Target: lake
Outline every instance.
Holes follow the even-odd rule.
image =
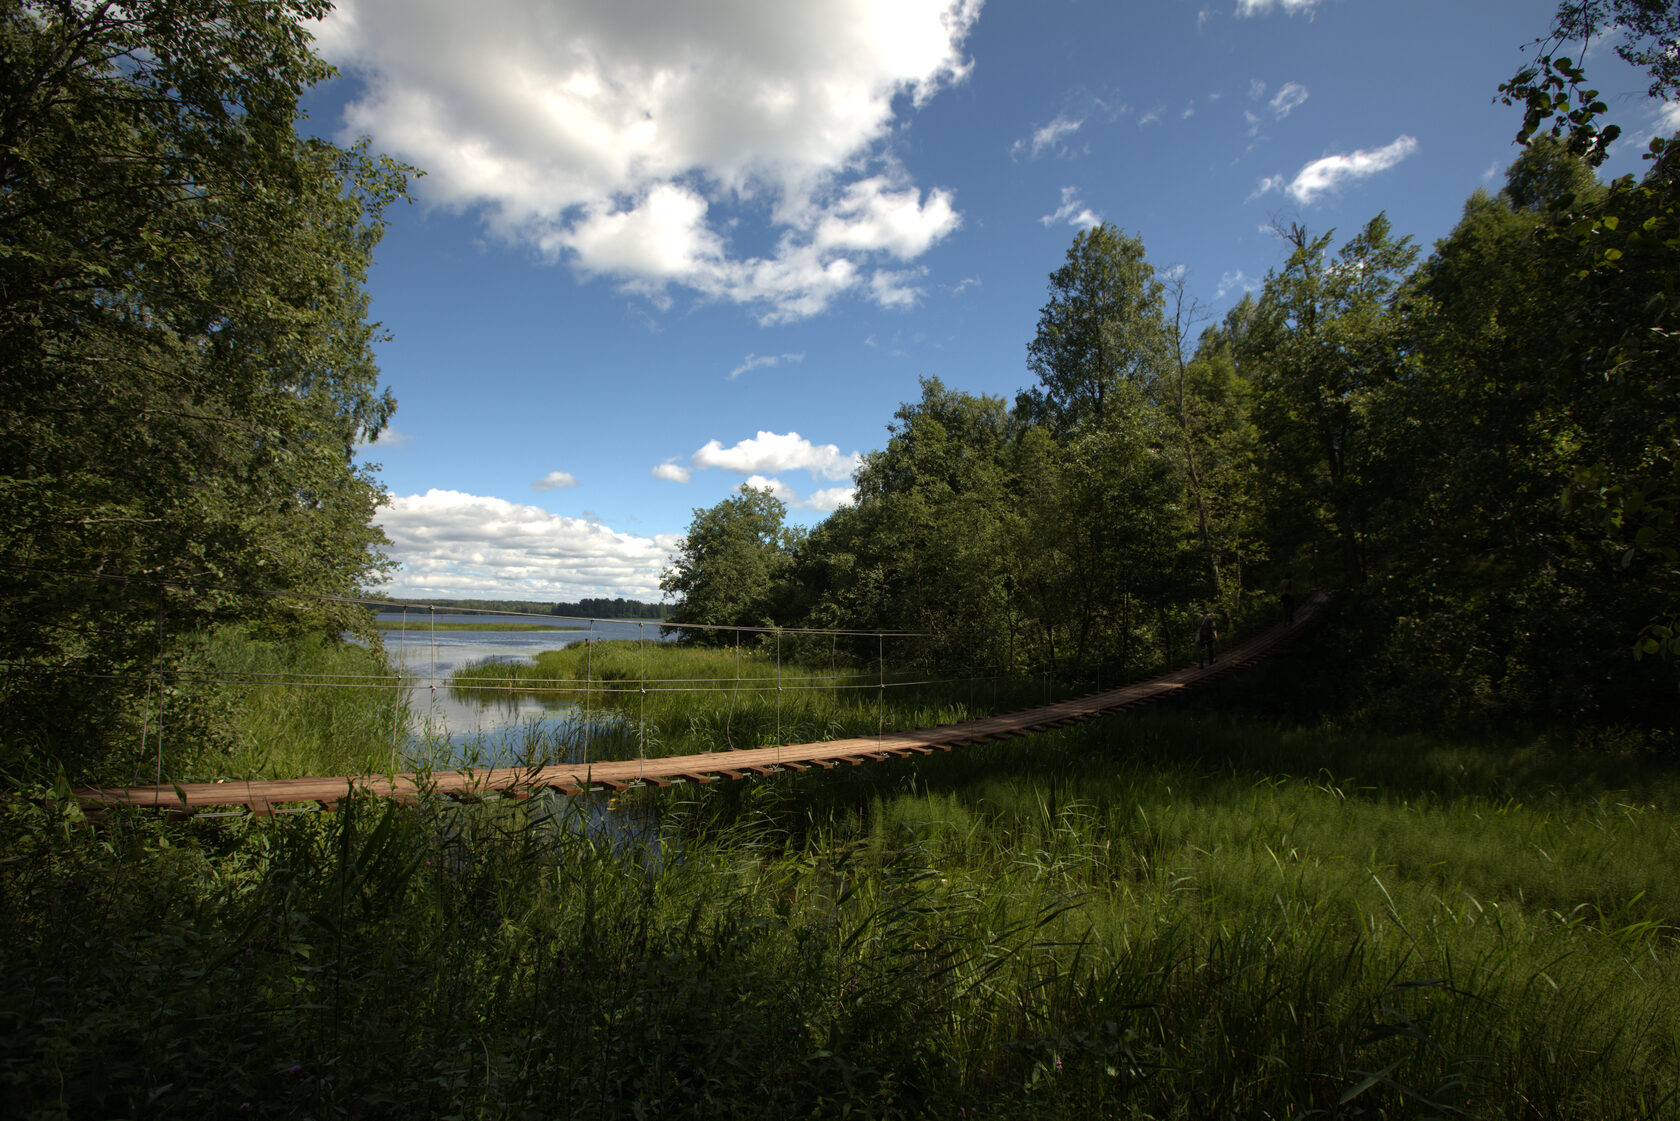
[[[471,748],[478,762],[514,762],[533,735],[580,723],[582,715],[575,703],[526,694],[464,694],[447,687],[453,671],[481,661],[532,663],[539,652],[562,648],[587,639],[665,641],[658,621],[583,621],[531,615],[495,616],[464,612],[444,613],[411,608],[407,612],[384,610],[376,618],[382,624],[407,621],[409,626],[424,625],[426,629],[387,630],[382,633],[388,655],[411,682],[411,730],[418,736],[444,737],[458,749]],[[505,624],[516,626],[540,624],[580,628],[575,630],[431,630],[433,623],[439,626]]]

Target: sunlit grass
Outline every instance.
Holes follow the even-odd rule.
[[[1041,683],[1012,680],[938,680],[918,671],[846,666],[838,660],[816,665],[779,658],[774,647],[702,648],[619,639],[541,652],[530,665],[487,661],[455,671],[450,686],[459,696],[487,701],[498,695],[536,696],[577,705],[578,720],[549,729],[558,742],[544,753],[557,759],[611,759],[660,756],[779,744],[813,742],[965,720],[1046,700]],[[602,717],[610,724],[600,746],[583,744],[582,736],[599,728]]]
[[[283,641],[254,639],[238,628],[228,628],[205,637],[199,668],[219,686],[231,709],[232,749],[222,756],[198,756],[183,780],[292,778],[304,775],[355,775],[401,768],[409,745],[407,691],[379,649],[309,637]]]

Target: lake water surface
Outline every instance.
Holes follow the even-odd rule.
[[[520,744],[539,733],[578,723],[583,716],[575,703],[526,694],[463,693],[449,689],[449,678],[455,670],[483,661],[530,663],[543,651],[559,649],[587,639],[665,642],[659,623],[617,620],[591,622],[543,616],[496,616],[467,613],[443,613],[411,608],[406,611],[382,611],[377,620],[426,625],[426,630],[389,630],[382,633],[387,653],[411,683],[411,729],[416,736],[445,737],[456,747],[472,746],[490,761],[509,762]],[[431,631],[430,624],[539,624],[579,628],[575,630]]]

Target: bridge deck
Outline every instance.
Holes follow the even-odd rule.
[[[332,809],[340,798],[359,793],[402,801],[417,800],[424,788],[459,799],[474,800],[489,792],[519,798],[550,789],[568,795],[588,790],[623,790],[634,786],[713,781],[919,755],[1035,733],[1093,719],[1169,696],[1256,661],[1299,630],[1314,611],[1314,603],[1301,603],[1294,629],[1280,623],[1224,651],[1209,668],[1187,667],[1120,687],[1026,710],[948,725],[858,738],[588,764],[466,769],[418,775],[413,773],[124,787],[82,787],[74,794],[94,815],[111,806],[126,805],[192,813],[212,807],[244,806],[257,815],[271,814],[286,804]]]

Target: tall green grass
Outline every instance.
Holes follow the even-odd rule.
[[[224,628],[205,636],[189,665],[189,676],[204,681],[197,688],[215,695],[225,714],[221,750],[195,753],[190,742],[182,744],[178,764],[168,777],[182,781],[283,778],[307,775],[352,775],[389,770],[410,763],[408,692],[380,649],[310,636],[280,640],[257,639],[241,628]],[[167,707],[160,716],[168,743],[171,715]]]
[[[1680,1105],[1680,777],[1658,760],[1565,753],[1552,747],[1271,728],[1183,711],[1131,716],[1011,743],[862,768],[601,798],[389,808],[363,803],[309,819],[173,822],[122,815],[97,836],[33,803],[7,802],[0,834],[0,1114],[355,1116],[1195,1118],[1305,1117],[1668,1118]]]
[[[486,701],[498,695],[531,694],[576,704],[579,720],[550,729],[556,741],[546,753],[561,758],[596,759],[656,756],[833,739],[954,722],[1047,701],[1051,695],[1044,681],[1012,679],[937,679],[913,670],[797,662],[779,657],[774,647],[702,648],[623,640],[571,646],[538,654],[532,664],[484,662],[455,671],[450,686],[460,695]],[[583,743],[585,732],[600,736],[598,743]]]

